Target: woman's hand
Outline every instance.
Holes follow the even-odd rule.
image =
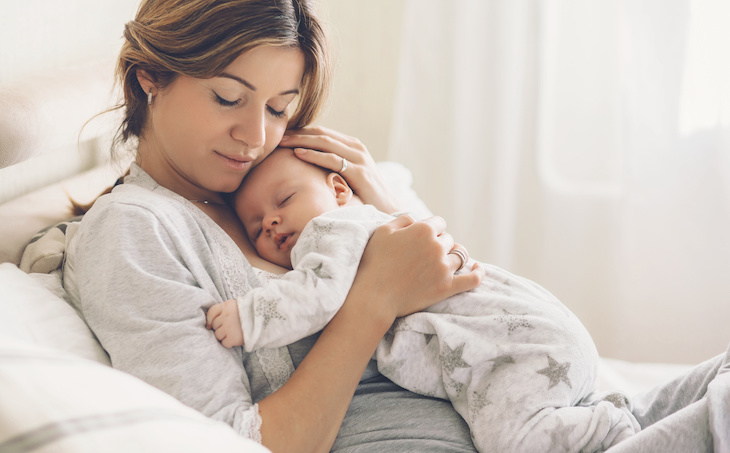
[[[365,146],[357,139],[323,127],[308,127],[303,129],[287,131],[281,142],[282,146],[294,148],[296,155],[305,161],[336,172],[340,172],[352,189],[365,203],[373,205],[380,210],[387,213],[394,213],[400,210],[394,197],[386,185],[379,172],[372,157]],[[347,161],[345,170],[343,170],[343,158]]]
[[[361,377],[377,346],[396,318],[421,310],[454,294],[475,288],[483,278],[484,272],[477,264],[471,270],[455,275],[456,270],[463,264],[459,255],[447,253],[455,247],[452,236],[445,232],[445,221],[437,216],[418,223],[408,216],[401,216],[389,223],[378,228],[368,243],[354,282],[343,305],[321,333],[314,346],[282,387],[259,402],[259,411],[263,420],[261,427],[263,443],[273,451],[330,451]]]
[[[476,262],[471,268],[457,274],[455,273],[463,264],[462,257],[449,251],[456,248],[466,252],[463,247],[455,243],[451,235],[445,232],[446,224],[441,217],[432,217],[420,222],[415,222],[410,216],[404,215],[377,229],[370,240],[364,254],[354,283],[350,293],[360,290],[367,292],[372,303],[383,301],[383,313],[395,318],[422,310],[455,294],[477,288],[484,276],[484,271]]]

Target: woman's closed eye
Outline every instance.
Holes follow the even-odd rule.
[[[241,98],[231,101],[222,97],[217,93],[213,91],[215,102],[224,107],[235,107],[239,106],[242,102]],[[286,116],[286,110],[277,110],[272,107],[267,105],[266,108],[269,114],[275,118],[282,118]]]
[[[240,105],[242,100],[240,98],[236,100],[232,101],[230,101],[222,97],[218,94],[215,92],[213,92],[215,98],[214,100],[219,104],[222,106],[227,107],[235,107],[239,105]]]
[[[267,106],[267,109],[270,114],[276,118],[281,118],[285,116],[286,114],[286,110],[278,111],[269,106]]]

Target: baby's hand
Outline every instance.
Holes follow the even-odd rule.
[[[207,318],[206,327],[209,329],[213,329],[216,337],[224,347],[229,348],[236,346],[242,346],[244,343],[237,303],[236,299],[232,299],[214,305],[208,310],[206,318]]]

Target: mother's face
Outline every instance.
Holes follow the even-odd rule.
[[[263,46],[242,54],[218,76],[210,79],[199,79],[181,75],[164,89],[157,91],[150,85],[154,95],[147,126],[140,141],[140,165],[159,182],[184,196],[198,196],[203,191],[230,192],[236,189],[251,167],[267,156],[278,144],[286,129],[288,118],[299,90],[304,68],[304,57],[299,49]]]

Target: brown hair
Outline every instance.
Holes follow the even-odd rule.
[[[211,78],[217,76],[242,53],[262,45],[299,48],[304,56],[305,64],[299,99],[289,121],[288,128],[299,128],[310,124],[323,108],[330,86],[332,71],[327,34],[316,13],[312,0],[142,0],[134,20],[125,24],[124,41],[117,61],[116,74],[123,96],[120,104],[112,110],[123,109],[123,119],[112,143],[112,156],[117,155],[131,139],[140,137],[147,120],[147,95],[137,81],[137,70],[144,70],[158,88],[164,88],[180,74],[198,78]],[[73,202],[74,214],[82,214],[92,205],[81,205]]]
[[[200,78],[216,77],[242,53],[262,45],[292,47],[299,48],[304,55],[305,65],[299,102],[289,121],[289,128],[299,128],[311,123],[323,107],[329,89],[331,77],[331,64],[326,33],[315,12],[311,0],[143,0],[133,21],[126,24],[124,32],[125,39],[117,63],[117,78],[122,88],[124,99],[120,107],[126,110],[115,140],[115,145],[121,144],[133,137],[139,137],[147,119],[147,95],[139,85],[136,75],[137,70],[145,70],[159,88],[164,88],[179,74]]]

